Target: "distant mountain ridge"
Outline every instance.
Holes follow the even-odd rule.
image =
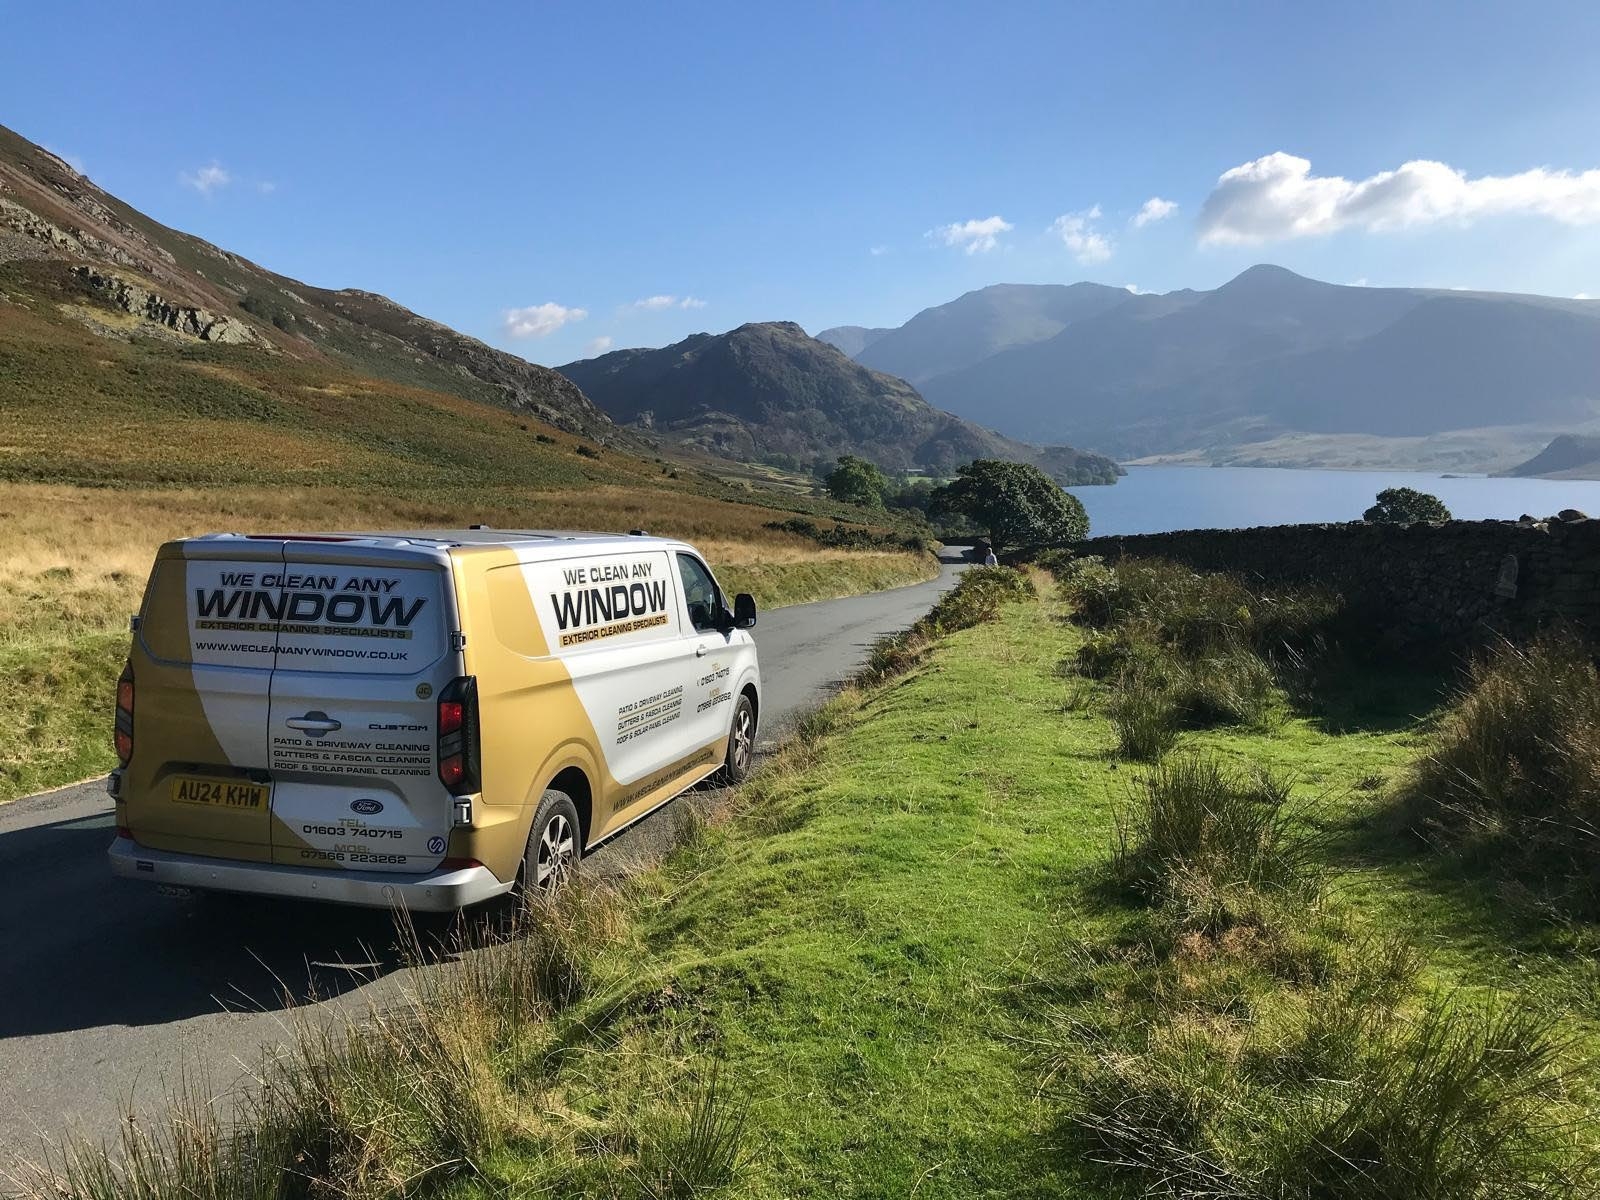
[[[1600,435],[1564,435],[1554,438],[1546,448],[1530,459],[1504,472],[1508,476],[1578,479],[1600,479]]]
[[[1043,448],[1018,442],[930,406],[908,382],[864,366],[790,322],[750,323],[723,334],[697,334],[665,348],[620,350],[558,368],[615,420],[717,456],[806,467],[845,453],[859,454],[890,470],[921,469],[941,473],[976,458],[1001,458],[1037,463],[1063,483],[1114,482],[1119,469],[1110,460],[1063,446]]]
[[[1517,427],[1519,454],[1531,428],[1556,433],[1600,416],[1600,302],[1482,292],[1342,286],[1311,280],[1274,266],[1260,264],[1215,290],[1148,295],[1090,284],[987,288],[918,314],[900,328],[878,336],[856,354],[860,362],[881,368],[889,361],[936,406],[984,421],[1012,438],[1067,441],[1124,458],[1158,455],[1223,456],[1230,447],[1310,436],[1412,438],[1490,427]],[[1515,458],[1478,464],[1486,469],[1511,465]]]
[[[898,376],[918,385],[933,377],[983,359],[1008,348],[1048,339],[1074,323],[1117,307],[1130,299],[1128,290],[1091,283],[1067,285],[995,285],[966,294],[948,304],[925,310],[897,329],[876,330],[855,356],[865,365]]]
[[[149,331],[163,328],[180,341],[250,345],[295,359],[324,360],[396,382],[438,390],[524,412],[563,429],[591,436],[617,436],[612,423],[565,377],[416,314],[386,298],[367,291],[322,289],[282,276],[198,238],[163,226],[106,192],[55,155],[0,126],[0,262],[33,261],[57,272],[61,281],[127,313]]]
[[[841,326],[822,331],[816,335],[817,339],[834,346],[847,355],[853,358],[872,343],[893,330],[886,328],[873,328],[858,326]]]

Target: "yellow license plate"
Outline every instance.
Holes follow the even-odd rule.
[[[172,797],[177,802],[217,808],[252,810],[261,810],[267,806],[269,790],[268,785],[242,781],[190,776],[179,776],[172,781]]]

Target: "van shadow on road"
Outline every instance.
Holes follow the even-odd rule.
[[[393,919],[389,912],[216,896],[174,897],[107,877],[104,851],[113,834],[110,814],[9,831],[0,858],[0,938],[8,983],[0,989],[0,1038],[104,1026],[164,1023],[221,1010],[268,1011],[338,995],[402,966]]]

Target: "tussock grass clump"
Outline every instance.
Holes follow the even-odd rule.
[[[1113,567],[1091,558],[1070,563],[1057,577],[1078,621],[1092,630],[1076,655],[1079,671],[1091,678],[1116,680],[1110,712],[1119,734],[1119,751],[1126,757],[1151,761],[1176,743],[1176,731],[1228,725],[1263,728],[1275,723],[1285,707],[1277,663],[1299,668],[1338,609],[1338,600],[1321,591],[1255,591],[1231,575],[1198,572],[1162,560],[1126,560]]]
[[[1247,921],[1260,924],[1261,897],[1311,900],[1316,890],[1306,836],[1294,832],[1289,783],[1266,772],[1247,774],[1230,770],[1210,758],[1187,754],[1162,760],[1117,814],[1110,864],[1113,877],[1163,911],[1179,929],[1216,935]]]
[[[1475,1006],[1451,995],[1430,998],[1414,1011],[1352,992],[1343,979],[1275,1018],[1244,1024],[1180,1010],[1154,1022],[1112,1031],[1062,1023],[1054,1034],[1057,1088],[1087,1156],[1135,1182],[1135,1194],[1157,1197],[1287,1200],[1458,1200],[1590,1196],[1600,1180],[1592,1148],[1595,1119],[1573,1100],[1572,1047],[1548,1019],[1510,1000]]]
[[[1265,653],[1310,639],[1339,613],[1338,597],[1321,589],[1251,587],[1237,575],[1201,571],[1161,559],[1126,559],[1113,566],[1088,563],[1070,575],[1064,586],[1075,602],[1080,621],[1093,628],[1109,628],[1140,620],[1160,629],[1162,640],[1185,657],[1195,657],[1243,645]]]
[[[1412,828],[1479,861],[1493,862],[1534,883],[1554,904],[1588,918],[1600,917],[1600,674],[1595,667],[1594,648],[1569,631],[1546,633],[1527,645],[1503,643],[1471,667],[1467,683],[1437,729],[1431,746],[1403,785],[1402,812]]]
[[[1117,749],[1120,757],[1145,762],[1156,761],[1175,746],[1180,734],[1179,712],[1167,693],[1147,676],[1130,672],[1120,679],[1107,701],[1107,714],[1117,735]]]

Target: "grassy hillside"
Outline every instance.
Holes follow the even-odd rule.
[[[282,1159],[345,1194],[822,1197],[887,1195],[1475,1200],[1593,1195],[1599,1137],[1592,1062],[1600,1041],[1589,925],[1551,926],[1497,900],[1494,888],[1416,847],[1390,822],[1391,800],[1431,745],[1437,679],[1367,668],[1345,688],[1326,678],[1313,702],[1279,692],[1257,719],[1203,722],[1156,768],[1128,759],[1112,712],[1117,688],[1079,670],[1117,617],[991,572],[974,578],[915,634],[879,651],[876,681],[829,706],[713,827],[689,819],[681,849],[617,897],[576,892],[513,938],[418,979],[412,1001],[344,1049],[313,1037],[252,1113],[257,1173]],[[149,1197],[175,1196],[197,1183],[196,1167],[153,1170]],[[110,1195],[89,1169],[53,1196]],[[1178,648],[1205,632],[1203,606],[1179,635]],[[1275,615],[1286,630],[1316,605]],[[189,1164],[227,1164],[230,1157],[189,1153]]]
[[[0,262],[37,263],[59,275],[73,275],[111,311],[109,321],[95,318],[102,328],[164,336],[171,342],[255,347],[305,363],[336,366],[365,375],[507,407],[586,436],[617,437],[618,432],[581,392],[558,374],[428,320],[379,295],[357,289],[330,290],[287,278],[206,241],[160,224],[106,192],[51,153],[0,126]]]

